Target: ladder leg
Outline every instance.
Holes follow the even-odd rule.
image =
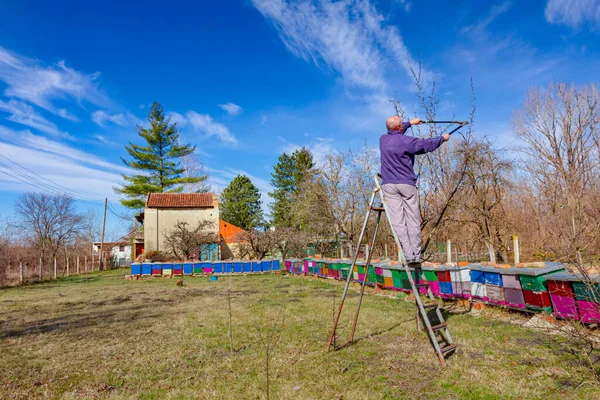
[[[417,308],[416,319],[418,324],[422,322],[441,364],[445,367],[445,355],[455,351],[456,347],[451,336],[436,300],[428,284],[421,281],[420,274],[420,265],[416,265],[414,269],[415,273],[414,280],[412,272],[407,263],[401,248],[401,244],[391,222],[385,197],[382,195],[380,181],[376,175],[375,180],[376,185],[379,190],[386,216],[391,227],[393,236],[399,251],[399,260],[402,264],[408,276],[409,281],[414,294]],[[423,303],[420,296],[420,287],[426,287],[428,296],[432,303],[427,305],[427,308],[435,308],[439,322],[436,326],[432,326]],[[448,344],[446,347],[442,348],[436,336],[437,331],[441,334],[443,338]]]
[[[367,224],[372,208],[376,194],[379,189],[375,189],[372,193],[368,209],[362,229],[359,238],[358,244],[357,244],[351,269],[348,274],[345,284],[341,300],[330,336],[327,347],[328,352],[334,339],[341,314],[349,286],[352,275],[351,272],[356,264],[358,256],[359,249],[366,231]]]
[[[375,243],[381,216],[382,210],[377,212],[376,222],[374,230],[370,248],[371,250],[368,255],[366,262],[366,270],[361,283],[361,288],[359,296],[357,308],[354,319],[350,335],[349,342],[352,343],[354,339],[354,335],[356,327],[361,306],[361,304],[365,288],[365,284],[368,276],[370,266],[370,262],[372,257],[372,250]]]

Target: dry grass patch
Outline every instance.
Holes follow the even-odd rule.
[[[177,288],[174,279],[123,280],[122,271],[112,271],[55,282],[2,290],[0,296],[0,398],[265,398],[265,354],[256,329],[265,328],[279,307],[284,306],[285,316],[280,339],[273,351],[270,366],[271,398],[323,399],[440,398],[599,398],[600,391],[586,365],[570,351],[568,342],[560,344],[540,333],[490,318],[451,314],[448,319],[451,330],[460,347],[445,369],[440,367],[424,334],[415,333],[414,305],[391,297],[370,295],[365,298],[354,344],[327,354],[325,350],[332,323],[333,298],[339,301],[342,285],[331,281],[284,276],[253,276],[221,278],[216,283],[204,278],[185,278],[185,287]],[[346,341],[357,295],[352,291],[342,318],[338,346]],[[231,287],[231,305],[234,352],[230,351],[227,289]]]

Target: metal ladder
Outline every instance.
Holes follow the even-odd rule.
[[[405,259],[399,239],[393,228],[388,212],[388,206],[381,191],[380,175],[375,176],[376,186],[372,192],[368,210],[361,231],[351,267],[347,276],[341,300],[326,351],[329,351],[334,340],[337,328],[354,269],[356,265],[359,250],[366,232],[367,224],[372,211],[376,213],[376,221],[370,248],[374,246],[382,213],[385,213],[391,228],[398,249],[399,261],[406,272],[414,295],[417,308],[416,322],[418,331],[420,328],[420,320],[424,323],[429,339],[442,365],[446,366],[446,357],[456,350],[456,345],[453,340],[438,304],[428,283],[420,279],[422,270],[420,263],[408,265]],[[372,251],[367,256],[365,273],[361,282],[361,286],[357,309],[355,315],[348,344],[353,342],[362,300],[370,266]],[[432,325],[427,310],[434,310],[438,321],[436,325]],[[421,298],[420,288],[426,288],[428,300],[425,304]],[[379,206],[374,206],[377,194],[382,202]]]

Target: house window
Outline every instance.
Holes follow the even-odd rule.
[[[122,252],[126,251],[125,250],[125,246],[121,245],[119,247],[119,251]]]

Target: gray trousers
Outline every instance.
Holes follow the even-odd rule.
[[[419,199],[417,187],[406,184],[384,184],[382,187],[383,194],[386,201],[392,226],[399,239],[407,262],[420,262],[421,252],[421,236]]]

